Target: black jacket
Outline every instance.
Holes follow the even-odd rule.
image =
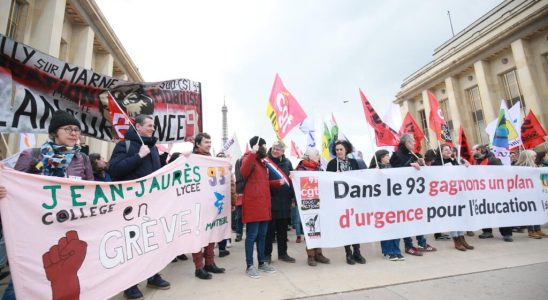
[[[289,218],[291,214],[291,204],[294,200],[295,196],[293,188],[284,186],[278,188],[271,188],[271,201],[272,219],[282,219]],[[288,177],[293,168],[291,161],[286,158],[284,154],[279,158],[274,158],[270,155],[269,157]],[[273,176],[272,171],[269,174],[269,180],[274,180],[278,179]]]
[[[473,164],[478,165],[502,165],[502,164],[501,160],[495,157],[493,153],[489,151],[490,152],[487,152],[484,158],[480,159],[478,159],[474,158],[475,163]]]
[[[417,158],[406,148],[404,143],[400,143],[398,146],[398,150],[393,153],[390,159],[390,164],[392,168],[409,167],[413,163],[417,161]]]
[[[150,154],[141,159],[138,154],[142,144],[136,132],[133,128],[130,128],[125,135],[126,140],[117,143],[113,151],[109,164],[109,172],[113,181],[120,181],[137,179],[148,175],[161,168],[159,153],[155,145],[157,140],[157,137],[142,137],[143,141],[150,149]],[[129,149],[126,150],[126,141],[130,141]]]
[[[338,170],[337,162],[337,158],[335,158],[330,161],[329,162],[326,168],[326,171],[335,172],[339,171]],[[360,168],[358,162],[355,160],[357,159],[347,158],[349,161],[351,170],[359,170]]]
[[[437,157],[432,163],[431,165],[434,166],[443,166],[445,163],[445,165],[449,163],[452,165],[459,165],[456,159],[451,158],[449,159],[443,159],[443,163],[441,157]]]

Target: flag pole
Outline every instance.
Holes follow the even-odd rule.
[[[445,165],[441,149],[441,146],[439,140],[437,141],[438,145],[438,148],[440,157],[442,162],[442,166],[446,166]]]
[[[376,152],[373,146],[374,153],[373,151],[373,155],[376,165],[377,168],[380,169],[380,166],[376,156]],[[367,131],[370,141],[372,140],[369,126],[367,126]],[[376,146],[376,141],[375,144]]]
[[[3,133],[0,133],[2,137],[2,140],[6,148],[6,149],[8,156],[11,156],[12,154],[10,149],[6,141]]]

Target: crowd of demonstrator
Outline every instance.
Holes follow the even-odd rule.
[[[236,234],[235,243],[244,240],[246,273],[250,278],[260,278],[261,273],[273,273],[277,271],[271,264],[274,243],[276,244],[278,261],[296,263],[296,259],[288,255],[287,234],[291,224],[296,231],[296,243],[302,242],[303,230],[296,207],[294,191],[288,178],[293,168],[292,163],[285,156],[285,145],[275,141],[268,150],[265,140],[256,136],[249,140],[250,149],[236,163],[233,170],[236,176],[232,178],[232,227]],[[39,148],[29,149],[22,152],[15,166],[16,170],[46,176],[66,177],[100,181],[120,181],[137,179],[152,173],[166,164],[167,154],[160,155],[156,146],[157,139],[153,135],[155,127],[151,116],[140,115],[135,118],[135,126],[129,129],[125,136],[125,141],[119,142],[114,149],[109,163],[101,155],[94,153],[87,155],[85,147],[80,144],[81,125],[79,121],[67,112],[58,111],[53,115],[49,128],[49,139]],[[402,135],[397,151],[391,154],[386,150],[377,150],[368,168],[393,168],[412,167],[418,169],[430,166],[469,166],[470,162],[456,159],[456,150],[448,145],[441,145],[438,151],[428,150],[424,156],[413,152],[415,141],[412,135]],[[326,172],[342,172],[367,168],[364,160],[349,158],[354,149],[348,141],[336,141],[331,149],[336,157],[327,163]],[[218,274],[224,273],[225,269],[215,264],[214,243],[210,243],[198,252],[192,254],[196,278],[207,280],[213,277],[211,273]],[[545,152],[525,151],[512,153],[512,164],[517,166],[548,167],[548,156]],[[427,241],[424,235],[418,235],[414,246],[412,237],[404,237],[404,252],[410,255],[421,256],[426,252],[437,251]],[[547,237],[538,224],[521,227],[503,227],[499,229],[504,241],[513,242],[512,232],[522,232],[527,227],[529,237],[536,239]],[[309,147],[295,170],[322,171],[319,150]],[[502,165],[486,145],[473,146],[473,165]],[[475,249],[465,240],[465,235],[473,237],[474,232],[452,231],[448,234],[435,233],[435,239],[452,239],[457,250],[464,251]],[[382,252],[389,261],[404,260],[398,239],[380,241]],[[189,139],[194,145],[194,154],[210,156],[211,138],[207,133],[201,133]],[[346,262],[351,265],[367,263],[358,243],[344,247]],[[306,249],[308,265],[329,264],[331,260],[324,256],[321,248]],[[157,289],[170,289],[170,283],[157,274],[148,279],[146,286]],[[143,295],[136,284],[123,292],[127,299],[143,299]],[[219,257],[229,256],[230,239],[218,242]],[[269,171],[263,160],[268,157],[284,175],[280,180],[280,175]],[[10,281],[2,299],[15,299],[13,285]],[[492,228],[485,228],[478,237],[482,239],[493,238]],[[4,198],[9,191],[0,185],[0,198]],[[189,259],[185,254],[181,254],[172,261]],[[181,153],[173,153],[168,162],[174,161]],[[257,265],[254,264],[254,252],[257,248]]]

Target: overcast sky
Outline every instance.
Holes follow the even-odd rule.
[[[379,114],[383,116],[397,93],[404,78],[431,61],[433,49],[452,37],[447,11],[451,12],[454,29],[457,33],[499,4],[502,0],[447,0],[373,1],[351,0],[223,1],[95,0],[146,81],[158,81],[181,78],[202,82],[204,130],[212,135],[215,150],[221,147],[221,107],[225,97],[228,110],[228,122],[229,138],[235,131],[243,148],[250,136],[259,135],[270,143],[276,139],[265,112],[275,75],[279,73],[286,87],[295,97],[308,115],[316,118],[318,139],[322,138],[319,123],[334,114],[341,130],[359,150],[365,151],[369,158],[373,150],[357,89],[363,90]],[[305,136],[296,127],[284,141],[295,140],[302,149],[307,144]]]

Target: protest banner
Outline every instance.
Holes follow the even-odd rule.
[[[548,171],[540,168],[495,166],[427,167],[417,170],[410,168],[358,170],[338,173],[330,172],[295,171],[291,175],[308,248],[335,247],[352,244],[385,240],[438,232],[475,230],[490,227],[515,226],[546,223],[548,219]]]
[[[8,192],[6,198],[0,200],[2,221],[10,265],[10,269],[18,299],[107,299],[162,270],[173,258],[182,253],[195,253],[210,242],[217,242],[230,237],[230,187],[231,177],[228,160],[195,155],[179,159],[148,176],[136,180],[120,182],[97,182],[33,175],[5,168],[0,171],[0,181]]]
[[[202,107],[201,84],[188,79],[180,79],[151,83],[130,82],[110,77],[67,63],[0,34],[0,108],[0,132],[19,132],[46,133],[53,111],[61,109],[72,113],[82,124],[82,134],[109,142],[117,137],[112,128],[112,117],[109,113],[108,96],[109,91],[120,107],[132,118],[139,114],[154,115],[155,135],[161,143],[171,143],[184,140],[186,136],[193,136],[202,130]]]

